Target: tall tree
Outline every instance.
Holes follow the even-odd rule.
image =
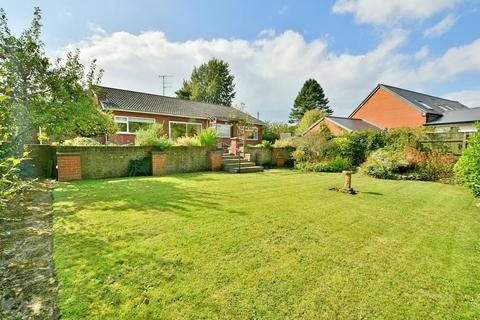
[[[232,101],[236,94],[235,90],[234,77],[231,73],[228,63],[218,59],[214,58],[206,63],[194,68],[189,81],[184,81],[182,88],[175,92],[178,98],[209,103],[231,106]]]
[[[295,100],[294,105],[289,116],[289,123],[295,123],[299,122],[302,118],[306,111],[317,109],[328,115],[334,113],[328,105],[330,100],[326,97],[323,89],[317,81],[313,79],[308,79],[304,84],[302,88],[298,94]]]
[[[32,136],[40,127],[46,135],[53,136],[57,140],[78,136],[96,136],[116,131],[112,116],[101,111],[99,106],[92,100],[92,93],[99,81],[103,71],[96,72],[96,64],[93,60],[89,70],[86,74],[84,68],[80,62],[78,49],[72,53],[68,53],[64,61],[58,59],[53,63],[47,58],[44,52],[44,43],[40,40],[41,30],[41,10],[35,7],[33,20],[30,26],[17,37],[13,35],[9,29],[5,12],[0,8],[0,87],[4,93],[3,108],[11,115],[13,132],[10,136],[11,144],[21,149],[24,142],[32,142]]]

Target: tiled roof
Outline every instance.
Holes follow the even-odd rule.
[[[469,108],[469,109],[445,112],[442,117],[424,124],[427,125],[438,125],[445,124],[466,123],[470,123],[480,121],[480,108]]]
[[[327,116],[321,118],[313,124],[302,133],[302,136],[308,132],[319,123],[325,119],[327,119],[342,128],[348,131],[358,131],[379,130],[383,130],[383,129],[367,121],[362,119],[350,118],[331,116]]]
[[[265,125],[264,122],[244,112],[232,107],[192,101],[159,95],[107,87],[99,86],[100,91],[99,95],[99,100],[103,107],[108,110],[114,110],[167,115],[209,119],[216,118],[221,120],[246,119],[252,123],[261,125]]]
[[[392,86],[380,84],[380,86],[396,94],[405,100],[424,113],[443,114],[450,111],[469,109],[464,105],[459,102],[425,94]]]

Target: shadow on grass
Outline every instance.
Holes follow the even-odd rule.
[[[199,212],[210,211],[225,211],[219,203],[230,200],[231,196],[216,192],[212,192],[191,186],[185,181],[208,181],[217,179],[208,176],[208,173],[192,173],[162,177],[148,177],[124,178],[105,180],[86,180],[60,185],[55,191],[55,213],[57,217],[68,216],[85,209],[99,211],[114,211],[120,214],[124,211],[130,210],[160,213],[171,213],[188,218],[196,218]],[[230,210],[229,213],[241,215],[245,215],[245,212],[235,211]]]
[[[380,196],[384,194],[383,193],[375,192],[368,192],[360,191],[359,193],[363,194],[367,194]]]

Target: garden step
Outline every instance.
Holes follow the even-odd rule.
[[[264,167],[262,166],[250,166],[248,167],[236,168],[228,170],[229,173],[249,173],[258,172],[262,172],[264,171]]]
[[[240,159],[240,161],[237,157],[236,159],[223,159],[222,162],[224,164],[236,163],[241,162],[249,162],[248,160],[244,159]]]
[[[241,168],[246,167],[251,167],[255,166],[255,163],[245,161],[247,162],[241,162],[240,165],[237,161],[237,163],[233,163],[223,164],[224,169],[228,171],[230,169],[238,168],[240,166]]]

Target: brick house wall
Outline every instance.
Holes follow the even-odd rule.
[[[400,98],[393,94],[382,88],[380,88],[374,92],[363,105],[350,116],[350,118],[355,118],[364,119],[383,128],[388,128],[407,127],[414,128],[423,126],[426,122],[426,118],[422,113]]]
[[[322,124],[325,124],[329,129],[335,136],[339,136],[346,132],[344,129],[338,126],[327,118],[325,118],[320,121],[306,133],[305,132],[305,136],[307,136],[316,132],[319,130]]]
[[[210,126],[210,122],[206,119],[191,118],[187,117],[172,116],[153,114],[142,113],[121,111],[112,111],[115,116],[121,116],[136,117],[154,119],[156,123],[162,123],[163,125],[164,134],[168,136],[169,134],[169,124],[171,121],[178,122],[182,122],[199,123],[202,125],[202,129],[206,129]],[[135,138],[135,134],[123,133],[119,133],[114,135],[108,136],[108,141],[113,142],[117,144],[134,144]],[[252,144],[259,144],[262,140],[263,126],[259,125],[256,125],[258,129],[258,140],[247,140],[247,143]],[[236,127],[232,125],[232,137],[236,137],[238,133]],[[220,138],[219,141],[226,144],[230,144],[230,138]],[[221,124],[225,124],[228,122],[218,120],[217,123]],[[105,142],[105,138],[100,138],[101,143]]]

